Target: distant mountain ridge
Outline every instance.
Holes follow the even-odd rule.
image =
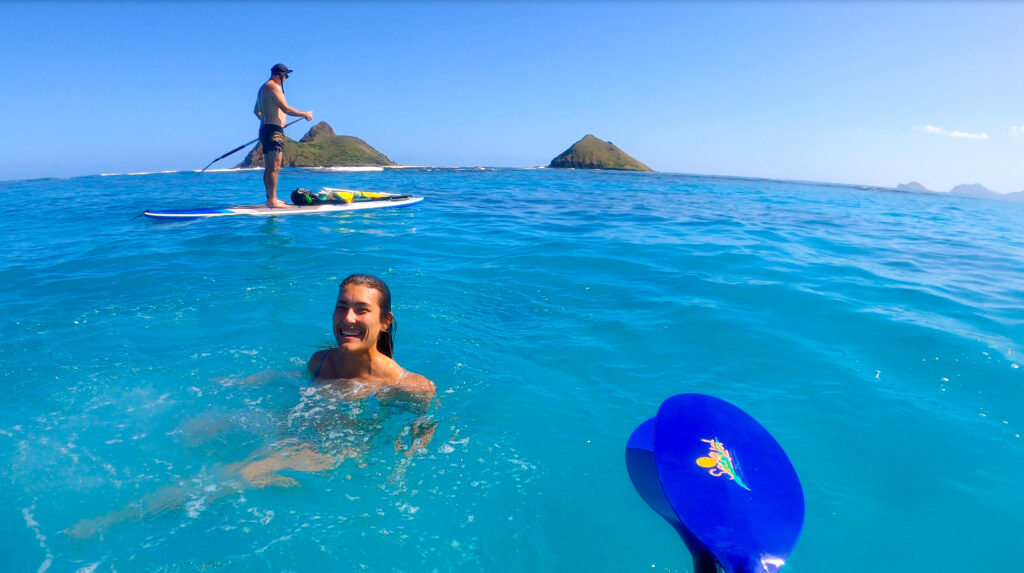
[[[282,166],[287,167],[375,166],[391,166],[395,165],[390,159],[359,138],[351,136],[338,136],[327,122],[322,121],[315,125],[297,142],[285,136]],[[242,168],[261,167],[265,166],[261,143],[257,145],[236,167]]]
[[[980,198],[1001,198],[1003,195],[990,190],[982,185],[977,183],[972,184],[961,184],[954,187],[949,191],[950,194],[955,195]]]
[[[588,134],[552,160],[549,167],[554,168],[603,169],[641,171],[653,171],[652,169],[629,155],[613,144],[602,140],[590,134]]]
[[[961,184],[951,189],[949,193],[953,195],[977,198],[1002,200],[1007,201],[1024,202],[1024,191],[1009,193],[999,193],[988,189],[980,184],[977,183],[973,184]]]
[[[951,195],[966,197],[1007,201],[1024,202],[1024,191],[1009,193],[1000,193],[993,191],[978,183],[972,184],[961,184],[954,187],[948,192]],[[929,192],[931,191],[916,181],[905,184],[898,184],[895,189],[903,191],[918,191]]]

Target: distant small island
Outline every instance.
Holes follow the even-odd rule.
[[[966,197],[1020,202],[1024,202],[1024,191],[1009,193],[1000,193],[993,191],[978,183],[972,184],[961,184],[954,187],[948,192],[951,195]],[[898,184],[895,189],[902,191],[932,192],[916,181],[905,184]]]
[[[588,134],[564,152],[552,160],[549,168],[603,169],[639,171],[651,172],[652,169],[627,154],[610,142],[606,142],[592,135]]]
[[[966,184],[957,185],[949,191],[950,194],[970,197],[998,199],[1004,197],[1004,195],[993,191],[978,183]]]
[[[390,159],[359,138],[351,136],[338,136],[328,123],[322,121],[315,125],[297,142],[285,136],[282,166],[287,167],[378,166],[392,166],[396,165]],[[264,160],[261,144],[256,146],[236,168],[264,167]]]
[[[901,183],[896,186],[896,190],[907,191],[922,191],[926,192],[930,190],[925,187],[917,181],[912,181],[906,184]]]

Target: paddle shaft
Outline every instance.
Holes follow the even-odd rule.
[[[247,142],[225,153],[212,161],[200,171],[200,173],[204,172],[214,163],[235,153],[253,143],[257,142],[259,138]],[[282,129],[292,125],[306,118],[299,118],[285,124]]]

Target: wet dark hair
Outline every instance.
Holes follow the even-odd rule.
[[[361,274],[353,274],[344,279],[340,285],[341,290],[350,285],[364,286],[376,290],[379,294],[378,304],[381,310],[381,316],[391,315],[391,295],[388,286],[380,279],[371,275]],[[397,322],[392,314],[390,327],[382,332],[377,342],[377,350],[390,358],[393,358],[395,336],[397,332]]]

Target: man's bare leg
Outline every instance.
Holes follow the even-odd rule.
[[[278,181],[278,177],[282,162],[283,152],[277,152],[265,157],[265,167],[264,180],[267,196],[266,206],[273,208],[285,208],[289,206],[277,198],[276,193]]]

